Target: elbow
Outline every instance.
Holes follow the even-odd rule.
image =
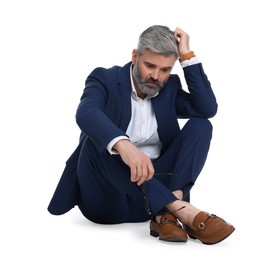
[[[81,128],[79,129],[83,129],[83,126],[87,123],[88,119],[88,114],[87,110],[82,106],[79,106],[76,112],[75,118],[77,125]]]
[[[200,116],[204,118],[213,118],[217,113],[218,109],[218,105],[216,104],[212,106],[207,108],[200,112]]]
[[[77,125],[80,125],[82,120],[82,116],[80,115],[82,115],[80,111],[80,107],[79,106],[76,112],[75,118]]]
[[[218,109],[218,105],[216,103],[215,106],[214,106],[209,110],[208,114],[208,118],[213,118],[217,113]]]

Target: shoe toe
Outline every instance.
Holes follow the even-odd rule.
[[[188,235],[192,238],[199,239],[202,243],[207,244],[214,244],[218,243],[222,241],[230,235],[232,234],[235,229],[233,226],[221,218],[213,214],[210,214],[206,212],[200,212],[194,219],[193,223],[191,227],[184,225],[184,227]]]
[[[187,242],[188,238],[188,236],[185,232],[182,226],[175,217],[171,214],[166,214],[161,217],[159,224],[155,219],[151,219],[150,226],[150,235],[154,236],[155,237],[159,237],[160,240],[171,242]]]

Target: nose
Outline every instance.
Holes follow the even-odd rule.
[[[159,70],[156,69],[152,71],[150,75],[151,78],[155,80],[158,80],[159,74]]]

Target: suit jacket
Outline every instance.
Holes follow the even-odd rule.
[[[79,192],[79,188],[77,176],[77,164],[82,144],[86,138],[90,138],[97,150],[101,153],[105,152],[108,144],[113,138],[122,135],[126,135],[126,130],[131,118],[131,88],[130,73],[131,61],[122,67],[116,66],[108,69],[102,68],[95,68],[87,78],[84,91],[77,109],[76,117],[76,121],[81,130],[81,136],[79,145],[67,161],[66,166],[58,184],[54,194],[48,207],[50,213],[57,215],[65,213],[78,204]],[[188,92],[183,89],[178,75],[172,73],[163,88],[157,96],[151,99],[158,126],[158,131],[159,137],[162,143],[162,153],[167,149],[180,130],[178,118],[202,117],[207,118],[213,117],[217,111],[217,106],[216,99],[201,63],[184,67],[184,75],[188,88]]]

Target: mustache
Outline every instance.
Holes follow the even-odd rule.
[[[149,79],[145,80],[145,83],[152,83],[157,85],[161,85],[160,84],[159,80],[158,80],[151,78],[147,78]]]

